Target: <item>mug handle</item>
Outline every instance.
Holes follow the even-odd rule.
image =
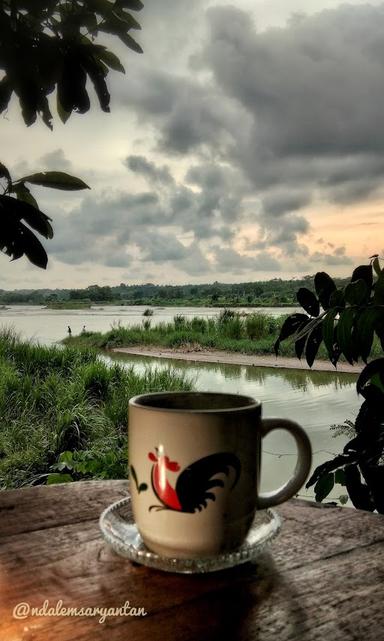
[[[261,419],[261,428],[262,438],[275,429],[286,429],[295,439],[298,451],[298,456],[296,466],[292,478],[288,480],[285,484],[275,491],[262,494],[257,497],[257,508],[262,509],[277,505],[293,497],[303,485],[310,471],[312,460],[312,452],[309,438],[301,426],[295,422],[287,419]]]

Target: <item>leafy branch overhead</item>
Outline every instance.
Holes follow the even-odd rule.
[[[35,265],[42,268],[46,268],[48,259],[45,249],[32,230],[37,232],[48,239],[53,238],[53,230],[51,224],[51,218],[40,210],[36,201],[27,185],[31,184],[63,190],[79,190],[89,188],[82,180],[65,173],[53,171],[36,173],[13,181],[7,168],[0,162],[0,178],[5,181],[4,193],[0,197],[0,249],[14,260],[24,255]]]
[[[141,10],[144,4],[139,0],[0,0],[0,69],[5,72],[0,82],[0,113],[6,111],[13,93],[17,94],[25,124],[29,126],[35,122],[38,114],[46,125],[52,129],[52,115],[47,97],[56,89],[57,111],[62,121],[66,122],[72,112],[85,113],[90,109],[90,101],[86,85],[88,79],[92,83],[103,111],[109,112],[110,95],[106,83],[106,78],[110,69],[125,73],[124,68],[117,56],[106,47],[94,42],[101,32],[117,37],[126,46],[139,54],[143,51],[130,32],[141,28],[131,12]]]
[[[124,68],[117,56],[105,46],[95,42],[98,36],[103,33],[117,37],[129,48],[141,54],[142,49],[129,32],[141,28],[131,12],[143,9],[142,1],[136,0],[0,0],[0,113],[6,111],[14,93],[18,97],[24,123],[29,126],[36,122],[38,114],[48,127],[52,130],[52,116],[48,96],[56,90],[56,107],[60,118],[65,123],[73,112],[84,114],[90,109],[90,100],[87,89],[87,79],[92,83],[102,110],[109,113],[110,95],[105,81],[110,69],[125,73]],[[53,232],[49,217],[41,211],[28,185],[36,185],[58,189],[75,190],[88,188],[82,180],[61,172],[41,172],[13,181],[7,168],[0,163],[0,181],[5,184],[4,191],[0,198],[0,249],[14,260],[24,255],[35,265],[45,268],[47,264],[47,253],[32,229],[48,239],[53,237]]]
[[[368,362],[374,339],[379,342],[384,352],[384,271],[381,267],[378,255],[373,255],[369,265],[361,265],[353,271],[350,281],[346,286],[337,288],[331,277],[324,272],[317,273],[314,279],[314,292],[305,287],[298,290],[297,299],[306,313],[295,313],[285,320],[275,345],[275,352],[278,353],[281,341],[289,339],[294,341],[296,354],[300,359],[304,353],[308,365],[312,366],[321,343],[324,342],[331,362],[335,367],[341,355],[351,364],[358,363],[360,358],[366,364],[357,379],[356,390],[364,399],[354,424],[355,436],[345,446],[342,453],[318,466],[307,483],[307,487],[314,486],[316,500],[321,501],[326,498],[336,483],[345,486],[351,500],[357,508],[384,513],[384,356]]]

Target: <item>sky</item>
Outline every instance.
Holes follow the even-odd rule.
[[[1,256],[0,289],[63,288],[142,283],[171,284],[251,281],[294,277],[326,271],[334,276],[348,276],[357,264],[367,263],[371,254],[384,254],[384,3],[379,1],[295,0],[144,0],[144,9],[135,15],[143,28],[133,34],[145,51],[140,56],[111,39],[107,44],[120,58],[127,73],[110,72],[111,114],[102,113],[90,88],[92,107],[86,115],[73,114],[64,126],[55,114],[53,133],[40,122],[26,129],[15,100],[0,121],[1,161],[11,169],[14,179],[35,171],[61,170],[82,178],[92,189],[70,192],[33,188],[41,209],[53,219],[54,239],[44,242],[49,258],[47,271],[34,267],[24,258],[12,262]]]

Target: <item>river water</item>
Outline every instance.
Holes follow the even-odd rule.
[[[313,448],[313,468],[340,451],[347,439],[345,436],[333,437],[329,425],[343,423],[345,419],[354,420],[360,404],[355,388],[356,375],[335,373],[206,363],[200,364],[168,359],[164,360],[116,354],[113,358],[134,367],[137,372],[144,373],[148,367],[165,368],[172,367],[175,371],[186,373],[198,390],[225,391],[249,395],[263,402],[263,416],[290,418],[300,423],[308,432]],[[48,310],[41,307],[23,306],[13,306],[6,309],[0,309],[0,326],[14,327],[24,337],[43,344],[53,344],[65,337],[68,324],[74,335],[81,332],[84,325],[88,331],[107,331],[115,324],[131,325],[142,323],[144,306],[127,307],[111,306],[86,310]],[[291,437],[280,429],[264,439],[262,489],[268,491],[283,483],[293,470],[295,458],[295,446]],[[216,308],[175,307],[171,308],[155,308],[151,323],[170,321],[177,313],[188,317],[201,316],[206,318],[216,316],[220,310]],[[291,313],[296,310],[283,308],[263,308],[264,313],[276,315]],[[329,498],[334,499],[345,493],[345,488],[336,485]],[[313,498],[313,489],[302,490],[300,496]]]

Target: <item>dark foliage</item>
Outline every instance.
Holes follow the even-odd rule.
[[[91,81],[103,111],[109,112],[110,95],[105,81],[110,69],[124,73],[124,67],[116,56],[107,47],[94,43],[99,33],[107,33],[117,37],[129,48],[139,53],[143,52],[140,46],[128,32],[141,27],[129,11],[139,11],[144,5],[138,0],[32,0],[0,0],[0,68],[5,74],[0,83],[0,113],[6,110],[14,92],[18,97],[24,121],[28,126],[34,123],[39,115],[47,126],[52,129],[52,116],[47,97],[57,88],[57,112],[64,123],[73,112],[86,113],[91,106],[86,86],[87,77]]]
[[[43,246],[31,229],[36,231],[47,239],[53,238],[53,231],[49,217],[40,210],[26,183],[36,184],[57,189],[76,190],[88,188],[86,184],[81,180],[62,172],[47,172],[30,175],[13,182],[8,169],[0,163],[0,176],[5,182],[4,192],[0,197],[0,249],[14,260],[24,255],[35,265],[42,268],[46,268],[48,258]]]
[[[305,355],[307,363],[312,366],[321,342],[325,344],[330,360],[335,367],[342,353],[350,364],[358,363],[360,358],[366,364],[357,381],[356,390],[364,399],[355,422],[355,437],[346,444],[341,454],[317,467],[306,486],[314,486],[316,500],[321,501],[328,495],[336,482],[345,486],[352,502],[357,508],[384,513],[384,357],[368,362],[375,334],[384,350],[384,271],[381,267],[378,256],[373,256],[369,265],[362,265],[355,269],[350,280],[345,286],[337,288],[330,276],[323,272],[316,274],[314,281],[316,295],[305,287],[299,290],[297,297],[307,314],[292,314],[284,323],[275,346],[277,354],[281,340],[289,338],[295,342],[297,356]]]
[[[106,47],[94,42],[100,33],[107,33],[117,37],[128,47],[137,52],[142,52],[141,48],[128,32],[141,27],[129,11],[139,11],[144,5],[138,0],[0,0],[0,69],[4,74],[0,82],[0,113],[6,111],[13,94],[17,95],[25,124],[29,126],[36,122],[38,114],[48,127],[52,130],[52,117],[48,97],[56,88],[56,105],[59,116],[64,124],[73,112],[84,114],[90,109],[90,100],[87,89],[87,79],[91,80],[101,108],[105,113],[110,111],[110,95],[105,81],[110,69],[125,73],[124,68],[117,56]],[[42,172],[30,175],[13,182],[7,168],[0,163],[0,177],[4,189],[0,199],[0,249],[14,260],[24,255],[36,266],[46,268],[47,256],[45,249],[30,228],[38,232],[48,239],[53,236],[50,218],[41,212],[26,183],[67,190],[83,189],[87,187],[81,180],[60,172]]]

